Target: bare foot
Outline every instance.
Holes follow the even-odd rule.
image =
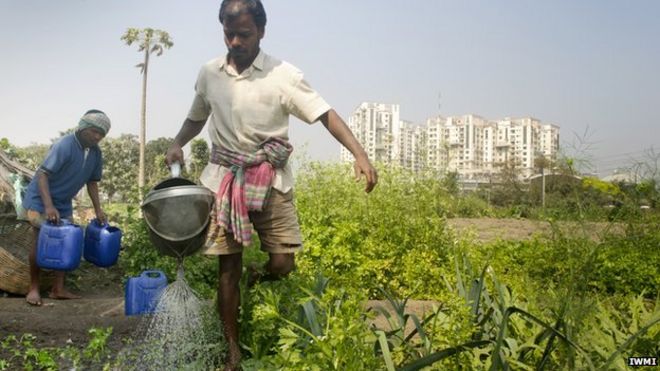
[[[34,306],[41,306],[42,302],[40,294],[38,289],[32,289],[34,290],[30,290],[26,297],[26,302],[31,305]]]
[[[59,300],[79,299],[82,297],[80,296],[72,293],[64,289],[62,290],[57,292],[53,290],[49,292],[49,298]]]

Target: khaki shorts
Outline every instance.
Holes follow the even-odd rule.
[[[46,222],[47,219],[45,214],[31,209],[23,210],[17,217],[18,220],[23,220],[27,221],[35,228],[39,229],[42,223]],[[73,218],[70,216],[66,217],[60,216],[62,218],[66,218],[70,220]]]
[[[299,225],[293,200],[293,190],[283,193],[273,188],[263,210],[259,212],[249,212],[249,217],[254,229],[258,234],[262,250],[269,253],[278,254],[290,254],[302,250],[302,240]],[[216,224],[215,216],[213,214],[208,239],[206,244],[207,249],[203,254],[212,255],[228,255],[242,252],[243,246],[234,239],[232,233],[228,233],[221,227]]]

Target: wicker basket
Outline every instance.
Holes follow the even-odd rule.
[[[28,293],[30,280],[29,269],[29,253],[34,243],[34,236],[30,224],[25,221],[21,221],[17,220],[15,215],[11,214],[0,215],[0,290],[13,294],[24,295]],[[45,284],[49,284],[52,280],[53,276],[52,272],[42,272],[41,277],[41,281]]]

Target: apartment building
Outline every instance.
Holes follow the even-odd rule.
[[[506,118],[495,122],[496,132],[494,158],[494,164],[500,165],[508,163],[522,169],[523,176],[530,176],[536,171],[535,166],[535,159],[539,157],[544,157],[549,160],[556,160],[559,148],[559,127],[551,124],[543,124],[537,119],[530,117],[516,119]]]
[[[427,149],[426,132],[426,128],[420,125],[416,125],[411,122],[402,120],[400,128],[398,148],[396,152],[399,155],[393,161],[402,167],[417,172],[426,168]]]
[[[492,161],[487,139],[490,134],[491,129],[488,121],[480,116],[470,114],[461,116],[454,116],[446,118],[440,116],[428,119],[426,124],[428,148],[427,155],[427,163],[429,167],[445,172],[452,171],[458,172],[462,177],[471,178],[483,173],[492,171]]]
[[[399,116],[399,105],[395,104],[369,103],[362,103],[348,119],[347,125],[364,148],[367,153],[370,160],[379,162],[400,164],[401,152],[400,148],[401,136],[401,128],[402,122]],[[341,161],[346,162],[352,162],[353,158],[352,154],[342,146],[341,151]]]
[[[498,173],[505,164],[519,168],[522,176],[527,177],[535,172],[535,159],[542,156],[550,160],[556,159],[559,147],[559,127],[551,124],[545,124],[532,117],[491,120],[472,114],[448,117],[438,116],[427,119],[425,125],[416,125],[400,118],[400,109],[398,104],[362,103],[349,118],[348,125],[363,146],[371,160],[397,165],[415,171],[429,168],[444,172],[457,172],[462,179],[479,182],[487,180],[494,174]],[[353,161],[353,156],[342,147],[340,160],[348,162]]]

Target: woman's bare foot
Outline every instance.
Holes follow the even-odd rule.
[[[26,302],[31,305],[34,306],[41,306],[42,302],[40,294],[38,289],[33,289],[29,291],[29,292],[26,296]]]
[[[59,300],[79,299],[82,297],[80,296],[72,293],[64,289],[58,291],[54,290],[51,290],[49,294],[49,298]]]

